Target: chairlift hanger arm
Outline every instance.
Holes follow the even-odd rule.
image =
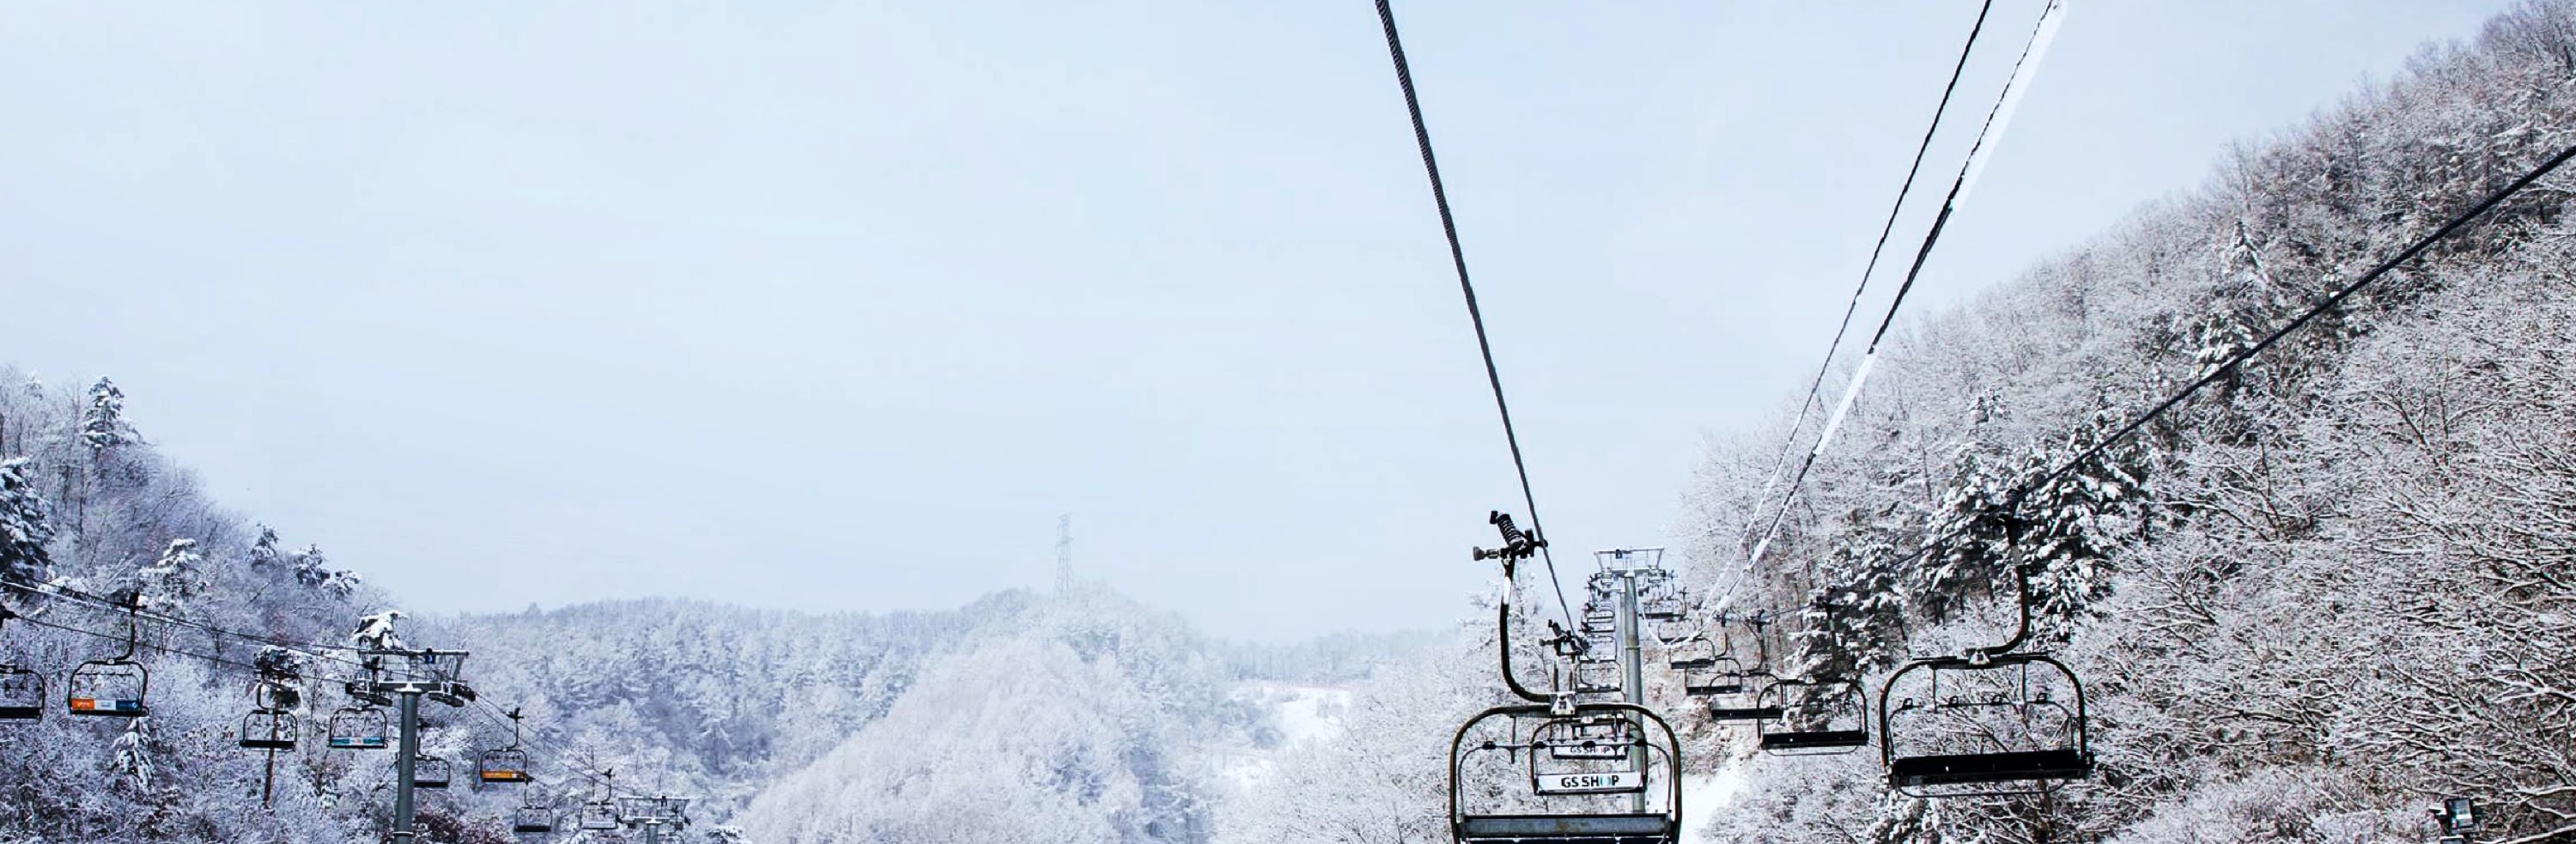
[[[1501,533],[1502,545],[1495,549],[1473,548],[1473,558],[1477,560],[1493,559],[1501,562],[1505,579],[1505,592],[1497,603],[1498,627],[1497,644],[1500,670],[1507,689],[1514,695],[1525,700],[1544,703],[1550,700],[1548,696],[1532,691],[1517,679],[1512,660],[1512,645],[1513,579],[1517,562],[1528,558],[1546,545],[1543,539],[1519,530],[1509,514],[1491,511],[1487,521]]]

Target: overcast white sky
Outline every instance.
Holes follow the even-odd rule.
[[[1488,571],[1465,557],[1487,510],[1519,503],[1370,3],[1009,2],[104,4],[0,1],[0,358],[59,383],[114,376],[142,433],[191,466],[220,500],[364,572],[419,611],[496,610],[656,593],[806,609],[932,608],[1051,579],[1056,514],[1074,512],[1080,571],[1229,636],[1266,638],[1447,624]],[[1553,538],[1564,549],[1664,543],[1704,438],[1743,430],[1787,403],[1817,362],[1977,3],[1521,3],[1414,0],[1397,8]],[[2226,144],[2286,128],[2369,79],[2389,79],[2426,40],[2468,36],[2506,0],[2078,0],[1979,190],[1952,226],[1910,311],[1949,304],[2202,179]],[[2004,0],[1931,169],[1938,194],[2040,4]]]

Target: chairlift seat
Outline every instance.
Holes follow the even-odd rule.
[[[1746,690],[1741,682],[1694,684],[1685,682],[1685,693],[1690,696],[1700,697],[1743,694]]]
[[[32,670],[11,666],[0,666],[0,720],[41,720],[46,697],[44,676]]]
[[[1729,707],[1712,706],[1709,711],[1711,719],[1721,721],[1739,721],[1776,720],[1782,718],[1785,712],[1778,706],[1763,706]]]
[[[478,761],[477,775],[480,782],[492,784],[516,784],[529,782],[532,778],[529,772],[525,752],[512,748],[490,750]]]
[[[2047,750],[1895,757],[1888,762],[1890,781],[1900,788],[2021,782],[2064,779],[2082,779],[2090,776],[2093,762],[2085,755],[2074,749],[2059,748]]]
[[[427,755],[414,758],[412,776],[412,783],[415,788],[428,789],[448,789],[451,779],[449,763],[444,759]]]
[[[142,717],[149,714],[140,699],[72,697],[67,700],[68,709],[73,715],[116,717]]]
[[[1768,733],[1760,734],[1759,743],[1761,749],[1773,751],[1863,747],[1869,744],[1869,736],[1865,730],[1817,730]]]
[[[1714,657],[1697,657],[1695,658],[1678,658],[1669,660],[1668,667],[1674,670],[1694,670],[1712,668],[1717,664]]]
[[[1661,814],[1544,814],[1540,815],[1469,815],[1461,817],[1455,829],[1460,842],[1494,842],[1500,844],[1664,844],[1677,838],[1678,830],[1670,818]]]
[[[522,808],[515,811],[512,830],[516,834],[539,834],[553,832],[553,820],[551,812],[544,808]]]
[[[288,712],[277,709],[257,709],[245,716],[241,722],[237,743],[241,748],[261,750],[292,750],[296,747],[299,731],[297,725]]]
[[[578,823],[579,829],[599,831],[620,829],[622,825],[618,810],[614,803],[604,800],[585,802],[579,816]]]
[[[390,745],[388,722],[382,710],[371,708],[344,708],[333,715],[327,726],[326,747],[333,749],[374,750],[387,749]]]

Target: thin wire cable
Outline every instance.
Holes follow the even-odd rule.
[[[1377,0],[1376,7],[1445,235],[1488,379],[1495,401],[1529,515],[1531,535],[1543,541],[1546,537],[1535,501],[1528,472],[1502,386],[1487,331],[1470,278],[1463,249],[1404,52],[1389,0]],[[1542,544],[1538,547],[1563,617],[1570,626],[1574,618],[1548,548]]]
[[[1904,207],[1959,84],[1993,5],[1993,0],[1986,0],[1973,23],[1951,74],[1872,250],[1856,287],[1775,461],[1775,466],[1758,494],[1752,511],[1756,520],[1788,466],[1799,436],[1812,410],[1818,407],[1822,384],[1857,312],[1888,241]]]
[[[2269,350],[2292,333],[2335,310],[2359,292],[2477,220],[2576,157],[2576,146],[2570,146],[2466,209],[2302,313],[2285,322],[2257,342],[2233,354],[2173,394],[2107,435],[2096,445],[2068,459],[2058,467],[2008,491],[2005,506],[2016,508],[2027,495],[2056,483],[2106,453],[2111,447],[2143,430],[2145,426],[2260,353]],[[1891,568],[1907,567],[1943,549],[1968,532],[1968,525],[1963,523],[1892,563]]]
[[[573,761],[573,755],[563,751],[561,747],[536,735],[523,731],[517,734],[519,742],[542,751],[545,755],[554,758],[562,768],[595,784],[607,785],[612,798],[617,796],[612,779],[607,779]],[[505,713],[487,699],[477,698],[468,708],[488,721],[505,728],[510,726]]]
[[[330,656],[325,650],[355,651],[359,649],[346,646],[328,645],[307,645],[280,638],[231,630],[204,623],[128,606],[109,598],[58,584],[27,584],[0,578],[0,586],[36,595],[60,599],[105,611],[131,615],[139,619],[194,629],[255,644],[291,649],[315,659],[361,670],[368,668],[363,661],[346,657]]]
[[[1999,125],[1999,118],[2014,103],[2016,92],[2027,83],[2036,58],[2041,57],[2063,4],[2062,0],[2050,0],[2015,63],[2013,73],[1990,110],[1904,278],[1896,292],[1817,441],[1799,463],[1768,525],[1750,550],[1737,575],[1715,601],[1721,607],[1742,586],[1780,531],[1808,474],[1848,414],[1874,366],[1879,351],[1965,191],[1979,169],[1980,157]]]
[[[260,667],[252,664],[192,651],[182,648],[157,644],[137,637],[133,641],[136,647],[243,669],[257,673]],[[102,633],[64,624],[59,624],[23,615],[15,615],[10,620],[49,629],[78,634],[120,643],[128,642],[128,637],[123,634]]]
[[[260,667],[254,664],[143,640],[139,636],[132,641],[139,648],[240,669],[255,674],[261,673]],[[564,769],[595,783],[605,784],[609,781],[571,761],[571,755],[561,751],[560,747],[535,735],[522,732],[519,739],[524,743],[545,748],[546,754],[557,758]],[[121,643],[128,641],[128,635],[105,633],[16,613],[9,620],[43,628]],[[466,709],[505,728],[510,726],[495,704],[486,699],[477,698]]]
[[[2213,367],[2180,390],[2121,427],[2053,471],[2016,488],[2006,501],[2016,505],[2024,495],[2054,484],[2107,452],[2114,444],[2137,433],[2155,419],[2233,371],[2245,361],[2279,343],[2283,338],[2342,306],[2344,302],[2401,265],[2407,263],[2576,157],[2576,146],[2571,146],[2491,195],[2453,217],[2426,236],[2382,262],[2314,306],[2283,324],[2259,341]]]
[[[563,768],[596,784],[610,785],[612,797],[625,796],[615,793],[612,781],[582,767],[557,745],[537,735],[521,732],[518,739],[523,743],[541,748],[548,755],[556,758]],[[255,664],[148,641],[133,636],[132,641],[139,648],[235,668],[257,675],[263,671]],[[128,635],[103,633],[13,612],[8,620],[43,628],[121,643],[129,641]],[[511,726],[495,704],[486,699],[476,698],[467,709],[505,728]],[[59,592],[39,589],[15,582],[0,581],[0,585],[57,597],[101,599],[65,587]],[[184,625],[243,638],[264,639],[205,625]],[[103,608],[122,613],[127,612],[129,608],[109,603]]]

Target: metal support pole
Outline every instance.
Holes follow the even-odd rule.
[[[659,844],[658,830],[661,824],[657,819],[644,823],[645,835],[645,844]]]
[[[406,844],[413,839],[414,807],[414,762],[418,754],[419,738],[417,732],[420,691],[402,691],[399,698],[399,734],[396,770],[396,797],[392,837],[397,844]]]
[[[262,800],[263,807],[271,807],[272,803],[276,750],[272,748],[265,751],[266,759],[263,781]]]
[[[1621,571],[1622,598],[1618,614],[1618,634],[1621,638],[1623,671],[1623,698],[1628,703],[1642,705],[1644,696],[1639,610],[1635,569]],[[1631,767],[1642,776],[1650,763],[1641,744],[1630,749]],[[1643,738],[1646,726],[1642,718],[1631,715],[1633,735]],[[1646,795],[1642,792],[1632,797],[1635,812],[1646,812]]]

